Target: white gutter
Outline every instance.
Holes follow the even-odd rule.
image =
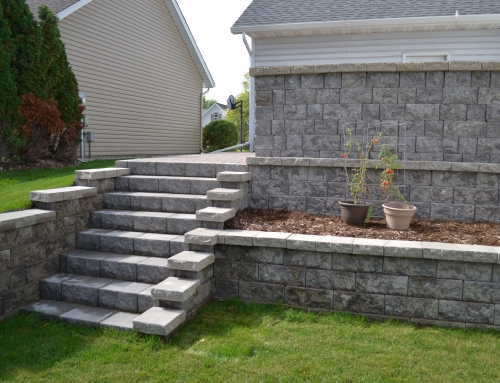
[[[299,30],[324,29],[360,28],[383,27],[410,26],[422,26],[439,24],[440,25],[453,25],[457,23],[457,18],[455,14],[451,16],[417,17],[399,18],[374,19],[315,22],[280,24],[254,25],[232,27],[230,31],[234,34],[257,32],[273,32]],[[500,23],[500,14],[485,14],[483,15],[460,15],[459,18],[461,24],[493,24]]]
[[[58,13],[57,15],[60,21],[61,20],[79,9],[92,1],[93,0],[80,0]]]
[[[246,35],[243,31],[242,36],[242,38],[246,48],[250,56],[252,55],[252,49],[250,47],[246,37]]]

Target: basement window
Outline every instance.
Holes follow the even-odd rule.
[[[446,53],[441,53],[443,54],[437,53],[403,53],[402,58],[402,62],[441,62],[450,61],[451,55]]]

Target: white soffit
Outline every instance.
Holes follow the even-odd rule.
[[[260,25],[254,26],[246,26],[232,27],[230,31],[234,34],[245,33],[253,38],[291,37],[298,36],[331,35],[354,34],[380,33],[401,32],[434,31],[461,30],[488,29],[500,29],[500,14],[488,14],[484,15],[444,16],[383,19],[349,20],[339,21]]]

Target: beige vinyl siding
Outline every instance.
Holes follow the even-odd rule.
[[[163,0],[94,0],[60,22],[60,30],[71,65],[76,75],[81,91],[85,93],[87,100],[87,109],[85,113],[90,119],[88,131],[95,132],[96,139],[92,146],[92,156],[125,156],[199,153],[200,142],[202,78]]]

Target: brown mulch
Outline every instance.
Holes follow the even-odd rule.
[[[25,170],[41,169],[60,168],[70,166],[74,166],[82,163],[76,160],[72,161],[66,161],[64,162],[56,160],[50,159],[41,159],[36,162],[32,163],[28,163],[16,164],[13,160],[9,159],[2,159],[0,162],[0,171]]]
[[[386,228],[385,219],[369,219],[362,228],[344,225],[340,217],[335,217],[296,212],[288,210],[275,211],[271,210],[248,208],[237,213],[235,217],[225,224],[225,229],[235,229],[294,233],[295,234],[326,235],[349,237],[419,241],[496,246],[500,246],[500,224],[487,222],[476,222],[412,219],[410,230],[406,231],[396,231]]]

